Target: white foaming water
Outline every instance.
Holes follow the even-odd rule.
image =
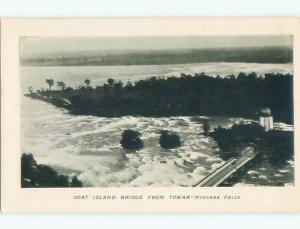
[[[118,118],[109,118],[90,116],[75,116],[68,114],[66,110],[57,108],[44,102],[24,97],[22,101],[22,153],[33,153],[38,163],[47,164],[66,174],[76,173],[86,186],[160,186],[164,187],[173,186],[190,186],[217,166],[223,161],[216,156],[217,147],[213,141],[201,135],[202,131],[202,124],[190,121],[189,117],[156,118],[136,117],[129,116]],[[144,149],[132,152],[124,150],[120,144],[122,131],[129,128],[140,131],[145,145]],[[160,148],[158,141],[162,129],[179,132],[184,142],[183,146],[173,150],[164,150]]]
[[[211,138],[207,138],[202,135],[202,125],[192,117],[151,118],[126,116],[119,118],[110,118],[90,116],[76,116],[68,114],[66,110],[58,108],[45,102],[22,97],[22,153],[32,153],[38,163],[47,164],[64,174],[71,174],[76,173],[86,186],[104,187],[133,186],[158,186],[162,187],[181,186],[190,186],[224,163],[218,156],[218,148],[216,144]],[[262,168],[250,171],[246,177],[238,185],[259,184],[258,178],[264,185],[266,180],[275,181],[279,179],[283,182],[289,182],[293,169],[293,163],[291,160],[288,166],[278,168],[268,167],[268,169]],[[145,145],[144,149],[137,151],[128,151],[123,149],[120,144],[122,130],[129,129],[140,130]],[[182,146],[176,149],[165,150],[160,147],[158,141],[162,129],[178,132],[184,142]],[[210,122],[214,125],[230,126],[234,123],[242,122],[240,118],[224,118],[211,117]]]

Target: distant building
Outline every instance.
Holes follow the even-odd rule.
[[[271,109],[269,108],[265,108],[260,111],[259,122],[262,127],[267,131],[272,130],[274,128],[273,121],[273,116],[271,114]]]

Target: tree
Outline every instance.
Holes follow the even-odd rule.
[[[23,188],[30,187],[30,188],[35,187],[83,187],[82,182],[75,176],[71,177],[67,175],[58,174],[54,169],[47,165],[37,164],[32,154],[22,154],[21,163],[21,184]]]
[[[63,91],[66,87],[66,84],[63,82],[61,82],[61,87]]]
[[[232,80],[236,79],[235,78],[235,75],[234,74],[230,74],[229,76],[228,74],[228,78]]]
[[[120,81],[114,84],[114,89],[117,97],[120,97],[122,95],[123,87],[123,83]]]
[[[178,147],[182,144],[180,136],[176,133],[171,132],[163,130],[161,133],[161,134],[159,142],[161,147],[165,149],[177,148]]]
[[[50,91],[51,89],[51,88],[54,84],[54,80],[52,79],[46,79],[46,82],[49,86]]]
[[[68,187],[69,185],[69,177],[65,175],[58,175],[58,177],[56,179],[55,185],[58,187]]]
[[[63,81],[57,81],[57,87],[63,91],[65,89],[66,85]]]
[[[65,92],[70,93],[74,91],[75,90],[71,87],[67,87],[65,90]]]
[[[254,72],[250,72],[252,73],[248,74],[248,79],[255,80],[258,78],[257,74]]]
[[[123,83],[120,81],[118,81],[118,82],[114,84],[114,88],[116,89],[120,88],[118,89],[123,88]]]
[[[92,107],[93,105],[93,101],[91,97],[87,95],[88,96],[78,95],[74,94],[76,95],[74,95],[70,97],[70,101],[75,112],[76,111],[81,112],[85,112],[89,111]]]
[[[128,81],[126,84],[125,88],[128,89],[132,89],[133,87],[133,85],[131,81]]]
[[[89,79],[87,79],[83,82],[85,83],[87,87],[89,87],[91,82]]]
[[[113,86],[115,82],[115,80],[110,78],[107,80],[107,83],[111,86]]]
[[[243,72],[240,72],[237,78],[240,79],[246,79],[247,78],[247,74]]]
[[[59,90],[60,88],[61,90],[61,81],[57,81],[57,84],[56,84]]]
[[[144,144],[142,140],[140,139],[141,133],[137,131],[131,130],[130,129],[128,130],[123,131],[122,136],[122,140],[120,142],[123,147],[123,148],[128,149],[139,149],[143,148]]]
[[[38,184],[39,186],[46,187],[55,187],[59,185],[57,183],[58,179],[58,173],[48,165],[39,164],[38,166],[37,164],[37,171],[36,175],[34,179],[34,183]],[[62,183],[60,182],[59,182],[60,185]]]
[[[37,163],[32,154],[22,154],[21,161],[21,171],[22,179],[29,179],[34,176],[33,175],[36,169]]]
[[[73,176],[71,182],[70,183],[70,187],[83,187],[83,185],[81,181],[79,180],[77,176]]]
[[[258,142],[263,141],[264,135],[265,137],[265,132],[262,126],[257,123],[253,123],[249,124],[235,124],[229,129],[221,127],[215,128],[213,132],[210,133],[210,135],[218,144],[219,148],[223,151],[220,156],[225,160],[229,159],[231,157],[239,155],[242,149],[250,145],[257,145]]]

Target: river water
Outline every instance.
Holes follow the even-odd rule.
[[[202,124],[191,117],[148,118],[127,116],[119,118],[110,118],[90,116],[70,115],[67,111],[41,101],[23,97],[22,104],[21,124],[22,128],[22,153],[32,153],[37,161],[51,166],[61,173],[66,174],[77,174],[85,186],[108,187],[131,186],[153,186],[160,187],[183,186],[190,186],[205,176],[224,162],[217,156],[218,150],[217,144],[211,139],[203,136]],[[230,70],[234,64],[214,64],[210,64],[167,66],[132,66],[118,67],[111,73],[111,67],[22,67],[21,72],[23,92],[29,85],[39,88],[45,86],[45,78],[59,79],[72,86],[79,85],[84,79],[89,78],[93,83],[97,82],[102,83],[109,78],[134,80],[138,78],[164,74],[169,75],[178,74],[186,69],[189,74],[194,71],[201,72],[208,68],[212,74],[231,74]],[[292,183],[290,176],[293,169],[293,161],[288,166],[275,171],[270,168],[260,168],[249,173],[249,178],[235,185],[248,185],[273,184],[268,174],[275,174],[287,185]],[[143,150],[133,152],[124,150],[120,144],[122,130],[130,129],[140,130],[145,146]],[[165,129],[179,133],[184,143],[180,148],[169,150],[164,150],[160,148],[158,141],[160,132]],[[245,72],[257,71],[261,74],[271,71],[287,73],[292,72],[291,65],[271,65],[245,64],[239,65],[234,71],[241,69]],[[235,118],[219,118],[211,117],[211,124],[228,126],[246,120]],[[277,126],[289,127],[283,124],[277,124]]]
[[[222,77],[231,74],[237,75],[241,72],[250,73],[255,72],[259,75],[272,72],[277,73],[293,73],[293,64],[268,64],[246,63],[229,63],[219,62],[217,63],[180,64],[168,65],[142,65],[120,66],[48,66],[36,67],[24,66],[20,68],[22,80],[22,89],[26,91],[29,86],[39,89],[48,87],[45,81],[47,78],[51,78],[55,81],[63,81],[68,85],[66,86],[76,87],[84,84],[85,79],[91,79],[91,86],[102,85],[108,78],[112,78],[116,80],[122,80],[123,82],[134,81],[154,76],[180,76],[181,73],[192,74],[204,72],[213,76],[219,75]]]

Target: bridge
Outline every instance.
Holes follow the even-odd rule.
[[[215,187],[219,185],[223,182],[239,169],[242,167],[256,156],[256,154],[254,150],[254,148],[249,146],[244,149],[241,153],[242,156],[239,158],[232,158],[222,165],[216,169],[204,178],[198,182],[191,186],[194,187]]]

